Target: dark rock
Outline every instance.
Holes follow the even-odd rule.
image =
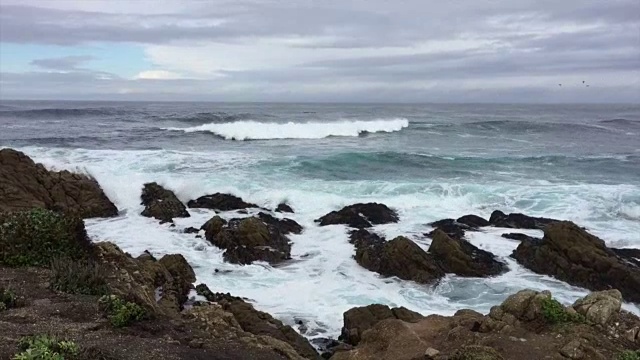
[[[200,229],[193,227],[188,227],[184,229],[183,232],[188,234],[197,233],[201,230]]]
[[[284,324],[267,313],[256,310],[251,304],[246,302],[241,298],[232,296],[228,294],[216,293],[211,292],[203,283],[195,287],[199,294],[206,297],[210,301],[218,303],[226,311],[231,313],[244,331],[257,335],[269,336],[285,342],[289,344],[302,356],[308,359],[318,359],[319,355],[307,339],[306,339],[289,326]]]
[[[624,259],[638,266],[640,266],[640,249],[622,248],[611,248],[611,249],[615,254]]]
[[[330,338],[315,338],[310,341],[319,351],[323,359],[329,359],[338,351],[348,351],[354,348],[350,345]]]
[[[172,222],[174,217],[191,217],[183,203],[177,197],[173,192],[164,188],[156,183],[150,183],[144,184],[141,197],[142,203],[145,207],[141,214],[146,217],[152,217],[164,222]]]
[[[72,173],[68,171],[48,171],[42,164],[36,164],[33,160],[23,153],[12,149],[1,149],[0,154],[0,212],[24,211],[35,208],[40,208],[77,215],[83,218],[118,216],[118,209],[107,197],[96,180],[86,175]]]
[[[296,234],[300,234],[304,228],[295,221],[291,219],[286,218],[282,219],[279,219],[269,214],[263,212],[259,212],[258,216],[262,221],[279,229],[283,234],[287,234],[291,233]]]
[[[351,230],[349,234],[350,239],[349,242],[357,247],[355,248],[366,247],[373,243],[381,243],[387,240],[374,233],[372,233],[364,229]]]
[[[454,273],[460,276],[469,277],[481,277],[497,275],[507,270],[506,266],[503,262],[497,261],[492,253],[480,249],[465,240],[455,239],[450,237],[442,231],[437,229],[434,234],[432,243],[429,249],[429,253],[433,254],[443,270],[448,273]]]
[[[404,237],[398,237],[390,241],[385,241],[380,238],[372,241],[360,241],[356,250],[355,260],[362,266],[367,269],[378,273],[384,276],[396,276],[402,279],[415,281],[419,283],[432,283],[443,277],[445,273],[439,266],[433,256],[428,254],[412,241]]]
[[[193,288],[193,284],[196,280],[194,271],[183,256],[179,254],[170,254],[162,257],[158,262],[165,267],[172,277],[175,285],[178,287],[179,303],[182,304],[186,302],[188,298],[188,294],[191,288]]]
[[[331,212],[316,220],[322,226],[337,224],[342,224],[357,228],[367,228],[372,226],[372,224],[379,224],[396,223],[399,219],[397,213],[383,204],[375,203],[360,203],[345,207],[338,211]]]
[[[448,218],[436,221],[429,224],[434,230],[425,235],[431,239],[437,230],[441,230],[449,236],[455,239],[460,239],[464,238],[465,232],[468,231],[477,231],[478,228],[456,220]],[[465,217],[459,218],[469,223],[479,222],[477,219],[473,218],[473,215],[468,215]]]
[[[532,237],[525,234],[519,233],[505,233],[507,234],[502,234],[501,237],[513,240],[522,241],[535,241],[540,240],[542,239]]]
[[[489,226],[491,223],[485,219],[481,217],[474,215],[466,215],[457,219],[456,222],[467,225],[467,226],[475,228]]]
[[[522,241],[514,252],[512,256],[524,266],[535,272],[553,276],[570,284],[587,288],[593,290],[606,290],[612,288],[619,289],[625,300],[633,302],[640,302],[640,266],[620,257],[600,239],[588,233],[573,223],[564,221],[547,225],[542,241]]]
[[[287,237],[275,226],[267,224],[258,218],[252,217],[240,219],[233,219],[225,224],[224,220],[216,216],[203,225],[205,232],[205,237],[213,244],[221,248],[226,250],[222,257],[228,262],[242,264],[250,264],[254,261],[264,261],[274,264],[290,259],[290,254],[291,246]]]
[[[287,204],[285,203],[279,203],[275,210],[276,212],[287,213],[294,213],[293,209]]]
[[[188,208],[204,208],[224,211],[235,210],[250,208],[257,208],[258,206],[254,204],[245,202],[240,198],[230,194],[214,193],[216,194],[202,196],[195,200],[192,200],[187,203]]]
[[[397,308],[389,308],[388,306],[379,304],[374,304],[362,307],[356,307],[346,311],[343,315],[344,324],[340,338],[347,343],[356,346],[359,342],[362,335],[365,331],[373,327],[380,321],[388,319],[399,319],[408,322],[416,322],[424,317],[420,314],[403,307]]]
[[[493,226],[507,228],[534,229],[544,230],[547,225],[558,222],[561,220],[537,217],[532,217],[519,213],[511,213],[507,215],[501,211],[497,210],[492,213],[489,221]]]

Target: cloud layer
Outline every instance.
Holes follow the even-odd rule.
[[[93,55],[53,57],[45,53],[29,61],[30,70],[19,72],[0,72],[0,95],[4,98],[76,98],[162,100],[273,101],[511,102],[637,102],[640,97],[640,3],[636,0],[615,0],[515,1],[505,0],[432,2],[424,1],[300,1],[292,2],[247,0],[229,1],[165,1],[160,7],[156,1],[119,2],[115,7],[112,1],[27,1],[3,0],[0,6],[0,43],[27,46],[60,47],[71,50],[80,47],[123,45],[143,48],[148,67],[133,77],[109,66],[109,61]],[[100,66],[91,67],[94,59]]]

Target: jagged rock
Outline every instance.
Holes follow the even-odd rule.
[[[531,229],[535,229],[544,230],[546,226],[561,221],[554,219],[528,216],[520,213],[511,213],[507,215],[501,211],[497,210],[491,214],[489,222],[494,226],[508,228]]]
[[[295,221],[291,219],[286,218],[282,219],[279,219],[269,214],[263,212],[259,212],[258,216],[261,220],[267,224],[272,225],[278,228],[282,234],[288,234],[292,233],[295,234],[299,234],[303,231],[303,227]]]
[[[505,233],[507,234],[502,234],[501,237],[514,240],[521,241],[539,241],[540,239],[529,236],[525,234],[519,233]]]
[[[359,203],[345,207],[338,211],[333,211],[316,220],[320,226],[339,224],[344,224],[356,228],[367,228],[372,226],[372,224],[385,224],[398,222],[399,219],[397,213],[383,204],[375,203]]]
[[[214,193],[216,194],[202,196],[195,200],[191,200],[186,204],[190,208],[204,208],[225,211],[236,210],[250,208],[257,208],[258,206],[254,204],[245,202],[239,197],[230,194]]]
[[[507,270],[506,264],[496,260],[494,255],[489,252],[480,249],[465,240],[453,239],[437,228],[433,236],[433,240],[429,249],[429,253],[433,254],[443,270],[448,273],[454,273],[460,276],[473,277],[479,277],[497,275]]]
[[[547,226],[543,240],[537,241],[522,241],[512,255],[519,263],[535,272],[553,276],[574,285],[598,291],[613,288],[620,290],[624,299],[634,302],[640,302],[640,267],[619,257],[610,249],[606,247],[604,241],[590,234],[571,222],[557,222]]]
[[[594,292],[583,298],[577,300],[572,307],[580,314],[584,316],[587,321],[605,326],[614,315],[620,312],[622,301],[622,294],[617,290],[613,289],[613,290]]]
[[[226,225],[220,217],[214,217],[203,225],[206,239],[216,246],[226,250],[222,256],[227,262],[242,264],[250,264],[254,261],[265,261],[274,264],[290,259],[290,254],[291,246],[287,237],[275,226],[267,224],[258,218],[252,217],[240,219],[231,219]]]
[[[166,189],[158,184],[154,182],[150,183],[144,184],[141,197],[142,203],[145,207],[141,214],[146,217],[152,217],[164,222],[172,222],[174,217],[190,217],[190,215],[183,204],[172,191]]]
[[[389,306],[378,304],[373,304],[362,307],[356,307],[346,311],[343,315],[343,319],[344,325],[342,329],[342,334],[340,339],[351,345],[357,345],[363,333],[374,326],[379,322],[386,319],[398,319],[409,322],[416,322],[424,317],[420,314],[403,307],[395,308],[390,308]]]
[[[40,208],[73,214],[85,218],[118,216],[118,209],[107,197],[96,180],[86,175],[72,173],[68,171],[49,171],[41,164],[36,164],[33,160],[23,153],[12,149],[1,149],[0,154],[0,212],[6,212],[23,211],[35,208]]]
[[[294,213],[294,211],[288,204],[284,203],[279,203],[275,210],[276,212],[287,213]]]

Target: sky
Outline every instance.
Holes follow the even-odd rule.
[[[640,103],[640,0],[394,0],[207,0],[0,0],[0,99],[200,101],[331,102],[414,102]]]

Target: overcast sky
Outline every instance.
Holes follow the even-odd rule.
[[[143,0],[0,0],[0,99],[54,99],[246,101],[441,102],[640,102],[640,0],[452,0],[448,1],[316,0],[149,1]]]

